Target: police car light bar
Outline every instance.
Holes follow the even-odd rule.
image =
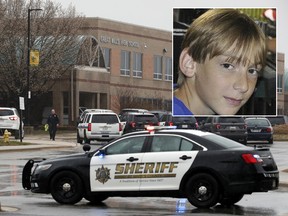
[[[150,132],[150,133],[158,130],[169,129],[175,129],[178,127],[176,126],[147,126],[144,128]]]

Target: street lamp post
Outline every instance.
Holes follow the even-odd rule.
[[[26,115],[27,121],[27,125],[30,125],[30,106],[29,99],[31,98],[30,85],[30,54],[31,46],[30,37],[31,33],[30,26],[30,15],[31,11],[42,11],[42,9],[38,8],[32,9],[28,8],[28,32],[27,43],[28,47],[27,60],[27,96],[26,94],[27,99],[26,103],[27,107],[26,108],[27,110]]]

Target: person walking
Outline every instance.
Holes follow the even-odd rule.
[[[47,125],[48,123],[49,127],[50,140],[55,140],[55,139],[57,128],[59,125],[59,120],[58,116],[55,111],[56,110],[52,109],[50,114],[47,120]]]

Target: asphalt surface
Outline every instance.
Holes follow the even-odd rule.
[[[23,142],[28,143],[32,144],[31,145],[9,146],[10,145],[4,146],[0,146],[0,152],[7,151],[14,151],[37,150],[45,148],[45,149],[66,148],[71,148],[81,145],[76,143],[76,133],[74,132],[65,132],[63,133],[57,133],[55,141],[51,140],[49,140],[49,135],[37,134],[38,135],[33,134],[29,134],[24,137]],[[286,168],[280,167],[282,168],[278,167],[280,175],[280,186],[283,186],[288,187],[288,163]],[[12,137],[11,140],[15,140]]]

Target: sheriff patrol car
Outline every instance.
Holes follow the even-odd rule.
[[[112,196],[153,196],[187,198],[191,204],[197,207],[212,207],[218,203],[225,204],[233,204],[241,200],[244,195],[256,192],[264,192],[277,189],[279,182],[279,172],[269,148],[252,148],[212,133],[194,130],[184,130],[180,129],[170,130],[157,130],[151,129],[146,131],[130,133],[110,142],[97,150],[90,152],[88,146],[84,145],[85,153],[41,161],[29,160],[23,170],[23,187],[35,193],[51,193],[53,198],[60,204],[75,204],[84,198],[91,202],[100,202]]]

